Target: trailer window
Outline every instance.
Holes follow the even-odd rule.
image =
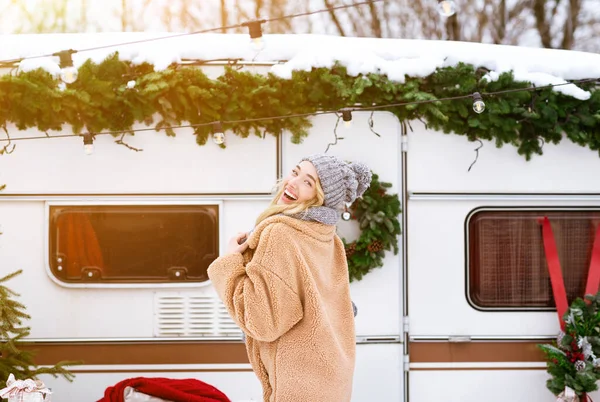
[[[473,306],[477,308],[522,308],[535,309],[555,307],[545,255],[540,218],[547,216],[550,220],[558,249],[567,294],[570,302],[584,293],[596,229],[600,221],[600,211],[482,210],[471,215],[467,222],[468,251],[467,255],[468,277],[467,293]]]
[[[92,206],[50,206],[49,263],[52,274],[61,281],[71,283],[83,282],[90,283],[151,283],[200,282],[208,280],[207,269],[210,263],[217,258],[219,248],[218,205],[96,205]]]

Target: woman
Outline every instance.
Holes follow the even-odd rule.
[[[208,275],[232,317],[245,333],[247,351],[252,367],[262,384],[264,402],[342,402],[350,400],[355,359],[355,336],[353,310],[350,295],[347,264],[344,247],[335,230],[342,206],[353,201],[364,193],[371,181],[371,172],[364,164],[347,163],[331,155],[314,155],[303,159],[282,182],[276,195],[268,208],[258,217],[256,226],[251,235],[242,232],[230,240],[227,254],[214,261],[208,269]]]

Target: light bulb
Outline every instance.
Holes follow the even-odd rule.
[[[225,134],[222,132],[217,132],[213,134],[213,140],[217,145],[221,145],[224,144],[225,140]]]
[[[91,155],[93,154],[95,149],[93,144],[85,144],[84,147],[84,153],[87,155]]]
[[[445,17],[449,17],[455,14],[456,10],[456,5],[454,1],[455,0],[438,0],[438,4],[437,7],[438,11],[441,15]]]
[[[53,54],[53,56],[59,56],[59,65],[61,69],[60,76],[62,81],[68,84],[72,83],[76,81],[78,76],[78,72],[73,63],[72,55],[78,52],[71,49],[58,52]]]
[[[260,51],[264,49],[265,45],[264,40],[262,36],[262,28],[261,24],[266,20],[256,20],[252,21],[249,21],[242,24],[242,26],[247,26],[249,30],[249,35],[251,39],[250,43],[253,50]]]
[[[486,106],[481,96],[477,91],[473,95],[474,102],[473,103],[473,109],[476,113],[480,114],[485,110],[485,106]]]
[[[223,145],[225,142],[225,136],[223,128],[221,122],[214,122],[213,125],[213,141],[218,145]]]
[[[347,128],[351,127],[352,123],[352,114],[350,109],[343,109],[341,110],[342,114],[342,118],[344,122],[344,126]]]
[[[352,203],[345,203],[345,209],[341,216],[344,221],[348,221],[352,218],[352,214],[350,213],[349,209],[352,205]]]
[[[69,84],[73,83],[77,80],[78,76],[78,71],[75,67],[71,66],[70,67],[66,67],[61,69],[61,75],[60,73],[61,80],[65,83]]]
[[[253,50],[258,51],[262,51],[265,47],[265,42],[263,37],[262,36],[260,37],[251,39],[251,43],[250,45]]]
[[[94,152],[94,147],[93,143],[94,139],[92,135],[93,134],[87,133],[83,135],[84,151],[85,155],[92,155]]]

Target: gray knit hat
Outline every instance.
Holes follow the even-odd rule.
[[[329,208],[338,209],[345,203],[353,203],[355,199],[361,197],[370,184],[372,175],[370,170],[365,164],[354,162],[348,163],[332,155],[320,154],[305,157],[301,160],[311,162],[314,166],[316,170],[325,195],[324,206]]]

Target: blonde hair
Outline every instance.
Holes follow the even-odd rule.
[[[284,191],[283,181],[278,181],[275,195],[268,207],[259,215],[256,221],[256,226],[258,224],[267,218],[277,214],[292,215],[303,212],[304,211],[311,207],[321,206],[324,204],[325,196],[324,192],[318,179],[315,184],[316,196],[309,200],[297,203],[277,205],[277,203]]]

